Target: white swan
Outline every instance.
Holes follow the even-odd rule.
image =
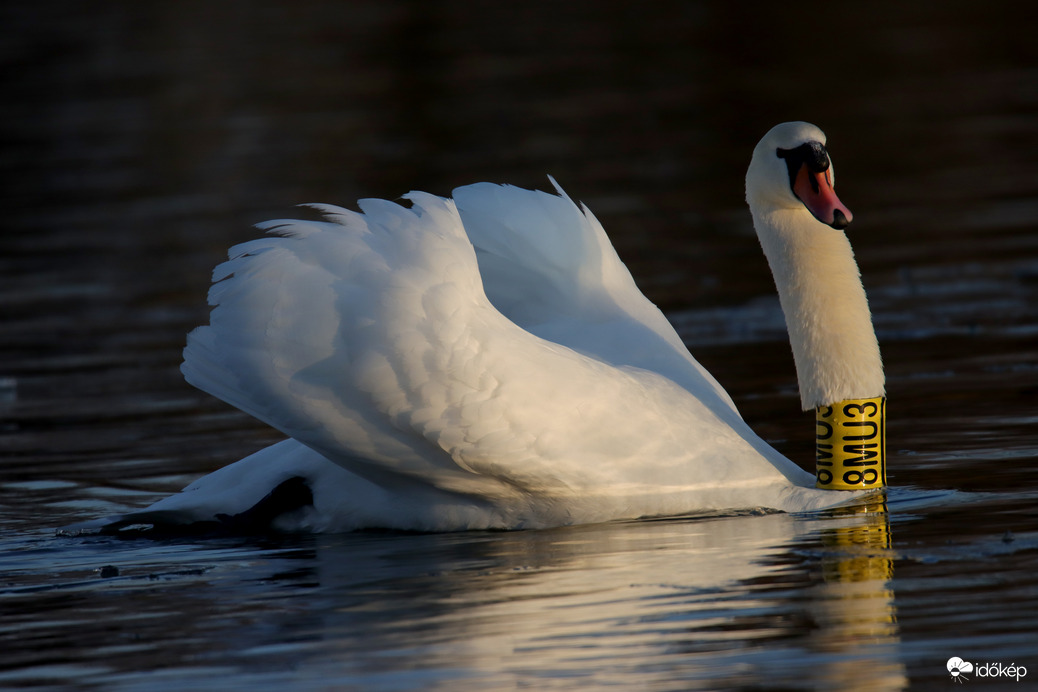
[[[273,235],[234,247],[213,275],[211,323],[190,333],[182,370],[190,383],[266,422],[291,437],[202,478],[147,509],[93,523],[113,529],[130,524],[270,524],[283,529],[336,531],[367,527],[431,530],[535,527],[733,508],[815,509],[855,497],[851,492],[815,490],[812,476],[773,450],[747,427],[726,392],[689,353],[661,312],[642,295],[593,214],[565,196],[482,183],[455,189],[453,200],[412,191],[409,208],[381,200],[360,200],[360,213],[321,205],[324,221],[275,220],[259,226]],[[843,229],[852,216],[834,195],[824,133],[807,123],[787,123],[773,128],[756,147],[747,176],[747,199],[786,312],[805,409],[839,399],[881,395],[884,379],[865,294]]]

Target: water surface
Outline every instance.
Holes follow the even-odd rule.
[[[936,688],[950,685],[947,658],[1024,665],[1038,675],[1038,250],[1038,64],[1031,35],[1035,14],[1010,2],[944,3],[938,10],[880,1],[859,12],[808,1],[792,16],[775,3],[537,3],[416,2],[96,3],[47,0],[1,8],[3,225],[0,261],[0,687],[115,690],[206,689],[499,689]],[[843,199],[856,214],[850,233],[869,294],[888,374],[890,492],[886,502],[822,515],[738,514],[516,532],[139,540],[57,537],[57,526],[144,505],[280,437],[270,429],[186,386],[177,370],[185,332],[205,321],[208,274],[229,246],[254,236],[249,224],[297,212],[295,203],[398,196],[414,187],[445,195],[453,186],[487,179],[546,188],[548,172],[595,211],[646,294],[664,309],[697,357],[726,387],[753,428],[790,457],[809,467],[813,421],[799,410],[794,372],[776,297],[742,200],[742,178],[754,143],[773,123],[808,118],[828,132]],[[1016,685],[973,677],[972,687]]]

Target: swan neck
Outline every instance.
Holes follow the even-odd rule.
[[[885,381],[880,353],[866,296],[851,246],[845,234],[815,220],[805,209],[779,209],[766,214],[754,213],[754,223],[774,278],[784,315],[796,366],[802,406],[805,411],[844,400],[878,397],[885,395]]]

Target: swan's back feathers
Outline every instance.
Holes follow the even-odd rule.
[[[325,221],[274,221],[260,225],[273,235],[236,246],[214,273],[211,321],[190,334],[182,369],[189,382],[264,421],[384,490],[422,487],[512,508],[531,506],[542,513],[552,506],[544,497],[577,498],[594,505],[607,496],[614,503],[596,508],[604,516],[639,515],[636,497],[658,497],[662,487],[679,496],[694,489],[769,485],[803,473],[759,440],[739,418],[726,395],[681,346],[658,347],[678,339],[660,313],[638,291],[595,220],[566,199],[535,192],[542,209],[523,213],[514,188],[478,186],[460,190],[461,217],[453,201],[411,192],[411,209],[382,200],[362,200],[359,213],[322,205]],[[528,331],[496,309],[483,289],[499,294],[521,275],[562,288],[579,282],[584,297],[537,308],[541,323]],[[580,256],[594,256],[599,278],[566,276]],[[562,319],[589,297],[601,308],[586,321]],[[477,251],[499,258],[489,265],[477,263]],[[535,262],[554,253],[556,258],[540,273]],[[655,341],[643,359],[636,342]],[[542,523],[564,523],[565,517],[551,516]],[[559,503],[562,512],[575,511],[573,503]],[[617,355],[632,346],[635,356]],[[555,219],[548,232],[539,224]]]

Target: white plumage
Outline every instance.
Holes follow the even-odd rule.
[[[747,176],[747,197],[757,233],[775,279],[794,355],[803,410],[847,399],[879,397],[885,393],[884,370],[865,292],[849,241],[843,231],[827,227],[827,223],[812,223],[804,202],[790,189],[786,164],[774,154],[777,149],[790,150],[804,142],[816,142],[824,146],[827,139],[820,129],[807,123],[787,123],[773,128],[756,147]],[[821,182],[821,193],[830,192],[829,205],[818,211],[832,213],[831,203],[840,204],[831,190],[833,175],[829,165],[830,190]],[[803,193],[813,194],[808,187]]]
[[[182,369],[189,382],[284,432],[291,438],[211,474],[146,509],[96,524],[226,522],[256,507],[276,487],[294,478],[313,495],[267,517],[279,528],[333,531],[370,527],[428,530],[535,527],[733,508],[813,509],[847,500],[854,494],[813,489],[813,477],[776,452],[750,430],[723,389],[691,356],[661,312],[642,295],[594,216],[564,195],[482,183],[456,189],[451,200],[415,191],[405,196],[411,207],[380,200],[360,200],[360,213],[322,205],[323,221],[277,220],[260,225],[271,236],[235,246],[213,275],[211,323],[190,333]],[[838,234],[817,222],[802,206],[799,221]]]

